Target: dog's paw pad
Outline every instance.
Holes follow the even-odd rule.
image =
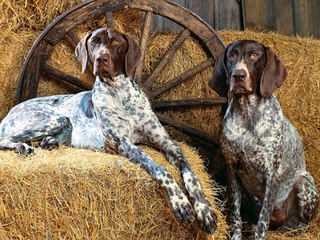
[[[203,230],[210,234],[211,234],[216,230],[217,226],[217,218],[211,206],[207,203],[195,202],[194,207],[199,225]]]

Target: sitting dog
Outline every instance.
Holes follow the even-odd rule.
[[[250,196],[258,201],[257,207],[261,206],[254,234],[254,239],[265,239],[269,224],[285,227],[297,227],[308,222],[315,215],[318,205],[319,195],[311,175],[307,172],[302,143],[298,133],[283,114],[278,102],[272,93],[283,83],[287,75],[286,68],[271,49],[258,42],[247,40],[242,40],[230,44],[217,60],[209,86],[222,96],[229,96],[230,102],[222,122],[221,148],[227,162],[229,178],[229,189],[232,206],[232,239],[241,239],[241,233],[242,223],[240,213],[242,187],[246,190]]]
[[[177,218],[183,221],[193,221],[196,215],[199,224],[207,233],[213,233],[216,227],[216,215],[204,195],[198,179],[192,171],[189,164],[180,147],[172,141],[152,110],[145,93],[136,85],[132,78],[133,73],[140,56],[140,49],[132,38],[113,29],[101,28],[87,35],[76,47],[75,54],[82,67],[82,73],[86,68],[88,59],[93,63],[93,74],[97,77],[92,91],[87,91],[72,95],[63,95],[35,98],[22,103],[14,107],[0,125],[0,149],[16,149],[19,153],[31,154],[34,150],[28,143],[39,141],[42,148],[56,147],[60,144],[66,144],[74,147],[100,149],[110,152],[115,152],[124,156],[134,163],[138,164],[152,176],[168,194],[169,200]],[[134,145],[136,143],[151,143],[163,150],[170,163],[174,165],[181,174],[186,188],[193,202],[193,208],[186,196],[166,169],[160,166]]]

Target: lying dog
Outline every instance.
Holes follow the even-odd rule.
[[[302,223],[306,223],[315,215],[318,205],[319,196],[312,177],[306,170],[304,154],[301,140],[297,131],[283,115],[279,104],[273,94],[275,89],[281,86],[287,75],[286,69],[279,59],[271,49],[255,41],[244,40],[235,42],[229,45],[219,58],[209,84],[219,95],[228,96],[231,100],[223,120],[223,126],[221,138],[221,148],[226,159],[229,172],[231,201],[233,205],[232,228],[232,239],[241,239],[241,220],[240,211],[242,186],[249,193],[252,198],[256,198],[260,202],[261,208],[253,239],[265,239],[269,223],[278,226],[297,227]]]
[[[145,170],[166,190],[171,205],[178,219],[191,222],[195,214],[201,227],[209,233],[213,233],[216,227],[216,217],[202,190],[198,179],[192,171],[180,147],[172,141],[160,123],[152,109],[144,93],[131,78],[140,56],[140,50],[134,39],[113,29],[101,28],[86,36],[76,47],[76,56],[82,67],[82,72],[86,70],[87,60],[91,60],[93,64],[93,74],[97,77],[92,91],[83,92],[73,95],[63,95],[37,98],[26,101],[14,107],[0,125],[0,148],[16,149],[20,153],[32,154],[33,148],[27,143],[39,141],[42,148],[56,147],[60,144],[65,144],[80,148],[93,148],[116,152],[126,157],[131,161],[138,164]],[[186,188],[193,202],[193,208],[186,196],[166,169],[160,166],[134,145],[136,143],[152,143],[164,151],[168,159],[182,175]]]

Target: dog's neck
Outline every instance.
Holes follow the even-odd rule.
[[[256,93],[253,94],[233,96],[232,95],[231,100],[226,112],[225,117],[231,114],[231,115],[242,116],[243,123],[247,124],[247,128],[250,129],[250,126],[255,126],[257,121],[265,117],[265,113],[270,111],[282,114],[280,106],[276,99],[273,95],[266,97],[262,97]]]
[[[124,74],[121,74],[115,77],[103,77],[97,76],[96,79],[95,86],[97,82],[97,84],[101,85],[102,88],[111,88],[109,87],[117,88],[124,87],[124,85],[128,85],[129,81],[130,83],[130,78],[125,76]]]
[[[237,116],[242,116],[242,117],[244,121],[248,121],[248,123],[254,124],[254,121],[256,121],[257,116],[260,116],[261,109],[259,109],[259,107],[263,101],[265,101],[266,100],[262,98],[256,93],[253,93],[249,94],[235,95],[231,94],[231,100],[228,108],[228,112],[227,113],[231,111],[237,114]]]
[[[237,109],[241,111],[242,113],[246,113],[251,111],[255,109],[259,103],[260,99],[260,98],[256,93],[252,93],[250,94],[245,94],[237,95],[231,94],[231,98],[233,99],[233,103]]]

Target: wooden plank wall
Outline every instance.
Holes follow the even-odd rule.
[[[237,0],[170,0],[176,2],[194,12],[204,20],[210,24],[213,28],[217,30],[226,29],[232,29],[236,30],[240,29],[241,22],[240,19],[240,6]],[[182,29],[178,25],[171,21],[160,16],[158,16],[156,20],[155,28],[157,32],[168,31],[179,31]]]
[[[312,36],[320,39],[320,0],[243,0],[245,16],[245,24],[247,28],[252,28],[260,30],[272,30],[287,35]]]
[[[266,30],[276,31],[283,34],[292,36],[296,35],[303,36],[312,36],[320,39],[320,0],[171,0],[189,9],[206,21],[216,30],[228,29],[239,30],[246,28],[252,29],[256,29],[261,31]],[[157,16],[154,27],[156,31],[180,31],[181,27],[170,20]]]

